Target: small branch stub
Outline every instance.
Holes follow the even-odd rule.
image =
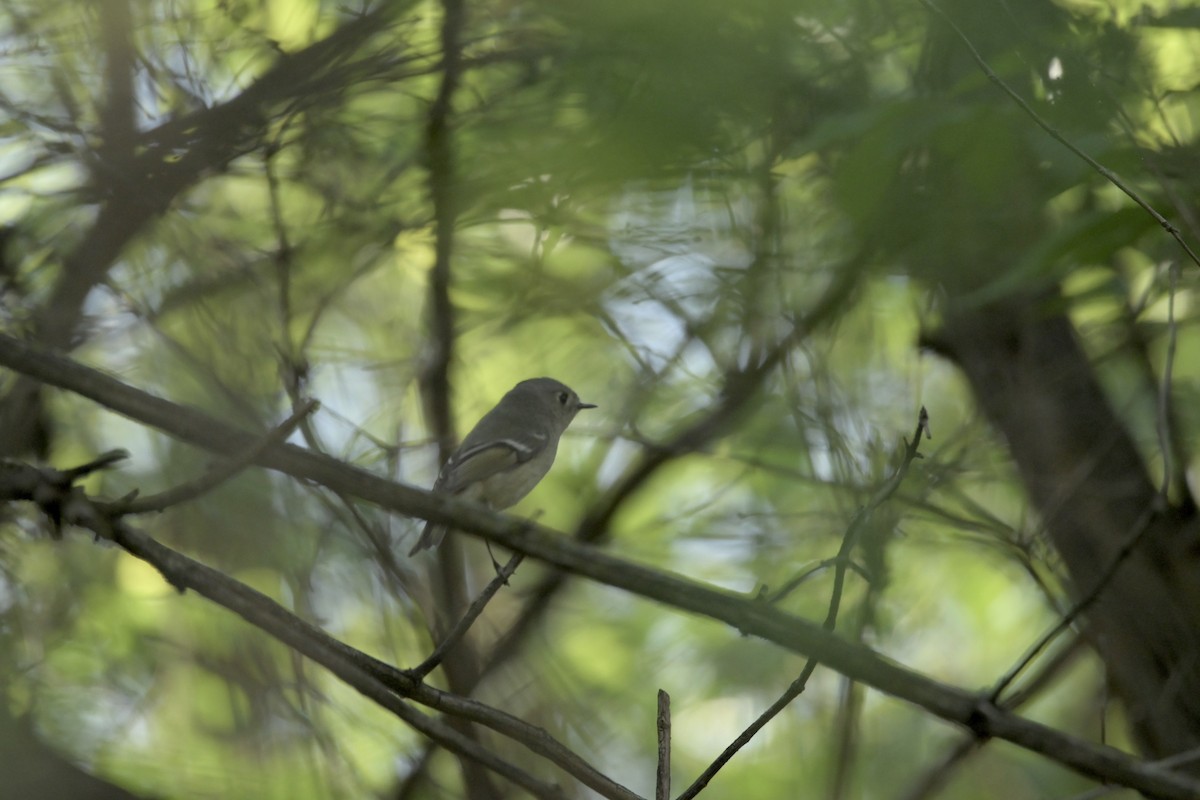
[[[656,800],[670,800],[671,775],[671,741],[670,697],[668,693],[660,689],[658,695],[657,729],[658,741],[658,761],[656,781]]]

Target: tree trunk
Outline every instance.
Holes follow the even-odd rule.
[[[1168,506],[1151,482],[1141,453],[1109,404],[1058,298],[1040,301],[1024,298],[950,315],[929,344],[954,359],[964,371],[983,409],[1008,443],[1023,482],[1053,544],[1065,563],[1076,599],[1086,597],[1103,585],[1085,615],[1086,631],[1106,665],[1111,684],[1125,704],[1135,738],[1148,755],[1160,757],[1200,746],[1200,549],[1194,505]]]

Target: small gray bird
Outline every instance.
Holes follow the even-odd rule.
[[[552,467],[560,437],[580,410],[596,408],[595,404],[583,403],[575,392],[557,380],[544,377],[522,381],[506,394],[495,407],[480,419],[442,469],[432,491],[455,495],[500,510],[513,506],[532,490]],[[440,543],[445,533],[444,527],[428,521],[409,556]]]

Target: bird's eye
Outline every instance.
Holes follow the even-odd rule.
[[[557,396],[559,402],[563,405],[567,405],[570,398],[569,392],[559,392]]]

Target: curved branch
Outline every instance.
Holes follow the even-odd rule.
[[[1107,746],[1093,744],[999,708],[983,695],[947,685],[900,666],[867,647],[842,640],[808,620],[786,614],[750,598],[621,559],[532,522],[507,517],[478,506],[422,491],[285,443],[268,448],[259,461],[260,465],[352,495],[399,513],[421,515],[553,565],[566,571],[684,611],[705,616],[808,657],[882,692],[918,706],[979,736],[1000,738],[1047,757],[1089,777],[1128,786],[1158,797],[1188,799],[1200,796],[1200,782],[1155,766]],[[0,334],[0,364],[33,377],[91,398],[124,415],[211,450],[228,453],[246,449],[255,438],[200,412],[147,394],[67,358]]]
[[[566,800],[559,788],[541,781],[508,763],[451,725],[432,720],[399,699],[398,694],[449,714],[455,720],[479,723],[515,740],[610,800],[640,800],[639,796],[608,778],[540,728],[481,702],[422,684],[422,672],[397,669],[339,641],[256,590],[161,543],[125,522],[123,504],[97,502],[72,483],[75,479],[125,456],[124,451],[115,451],[88,464],[67,470],[43,469],[12,460],[0,461],[0,501],[22,500],[35,502],[46,514],[87,529],[115,543],[156,568],[167,582],[180,591],[193,590],[324,666],[349,685],[388,710],[434,742],[516,783],[539,797]]]

